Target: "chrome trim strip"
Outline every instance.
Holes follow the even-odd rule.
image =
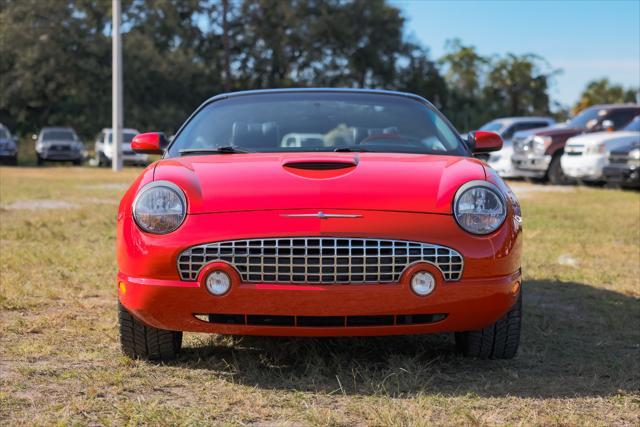
[[[314,214],[281,214],[281,216],[286,217],[297,217],[301,218],[306,217],[314,217],[322,219],[335,218],[361,218],[363,215],[355,214],[327,214],[321,211]]]
[[[219,261],[227,262],[236,269],[245,283],[351,284],[398,283],[405,269],[418,262],[426,262],[438,268],[447,282],[460,280],[464,266],[464,260],[460,253],[448,247],[420,242],[398,240],[340,237],[289,237],[222,241],[203,244],[191,247],[181,253],[177,260],[177,267],[182,280],[195,282],[201,269],[208,263]]]

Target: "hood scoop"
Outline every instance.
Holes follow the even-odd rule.
[[[331,170],[351,168],[357,166],[358,162],[356,158],[350,159],[333,159],[323,158],[321,159],[292,159],[284,162],[282,166],[289,168],[307,170]]]
[[[332,178],[350,173],[354,170],[358,164],[358,157],[344,157],[332,158],[328,157],[287,159],[282,164],[285,170],[295,175],[307,178],[320,179]]]

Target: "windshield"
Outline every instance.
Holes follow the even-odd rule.
[[[198,149],[214,150],[218,147],[233,147],[251,152],[298,152],[357,151],[448,154],[466,155],[467,151],[454,129],[437,112],[420,102],[403,96],[359,93],[327,93],[293,92],[273,94],[242,95],[210,103],[197,113],[177,136],[168,151],[168,157],[179,156],[181,151]]]
[[[63,140],[76,140],[77,138],[73,131],[65,130],[51,130],[43,132],[42,141]]]
[[[494,121],[487,123],[480,128],[479,130],[485,131],[489,131],[498,132],[504,127],[503,123],[498,121]]]
[[[123,132],[123,143],[131,143],[132,139],[137,135],[137,133]],[[108,135],[108,143],[111,144],[113,139],[113,135],[114,134],[110,133]]]
[[[4,128],[0,128],[0,139],[9,139],[10,137],[9,133]]]
[[[593,120],[597,120],[599,113],[602,110],[598,107],[591,107],[584,110],[574,117],[568,122],[568,126],[572,128],[579,129],[586,129],[588,124]]]
[[[640,132],[640,116],[636,116],[629,124],[622,129],[622,130],[627,131],[635,131]]]

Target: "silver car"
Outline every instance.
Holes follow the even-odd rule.
[[[113,157],[113,137],[111,128],[104,128],[96,138],[95,143],[96,164],[99,166],[111,166]],[[139,132],[135,129],[125,128],[122,132],[123,139],[122,144],[122,159],[124,164],[145,165],[149,163],[149,155],[136,153],[131,150],[131,141]]]
[[[43,165],[45,161],[69,161],[76,165],[81,165],[85,159],[86,151],[84,146],[73,129],[68,127],[45,127],[40,132],[37,137],[34,135],[37,160],[37,165]]]

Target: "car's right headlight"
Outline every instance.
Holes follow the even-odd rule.
[[[591,145],[587,146],[587,149],[585,150],[587,154],[604,154],[606,151],[605,144],[601,142]]]
[[[455,219],[462,229],[470,233],[480,235],[485,235],[491,233],[499,228],[506,218],[507,209],[504,197],[499,189],[494,185],[486,181],[471,181],[461,186],[455,195],[453,207]]]
[[[133,205],[133,214],[136,224],[144,231],[155,234],[167,234],[177,229],[185,219],[187,207],[186,203],[186,199],[182,190],[176,185],[168,181],[155,181],[143,187],[135,198]]]
[[[629,158],[628,163],[629,165],[637,167],[640,167],[640,149],[634,149],[629,152],[628,157]]]

